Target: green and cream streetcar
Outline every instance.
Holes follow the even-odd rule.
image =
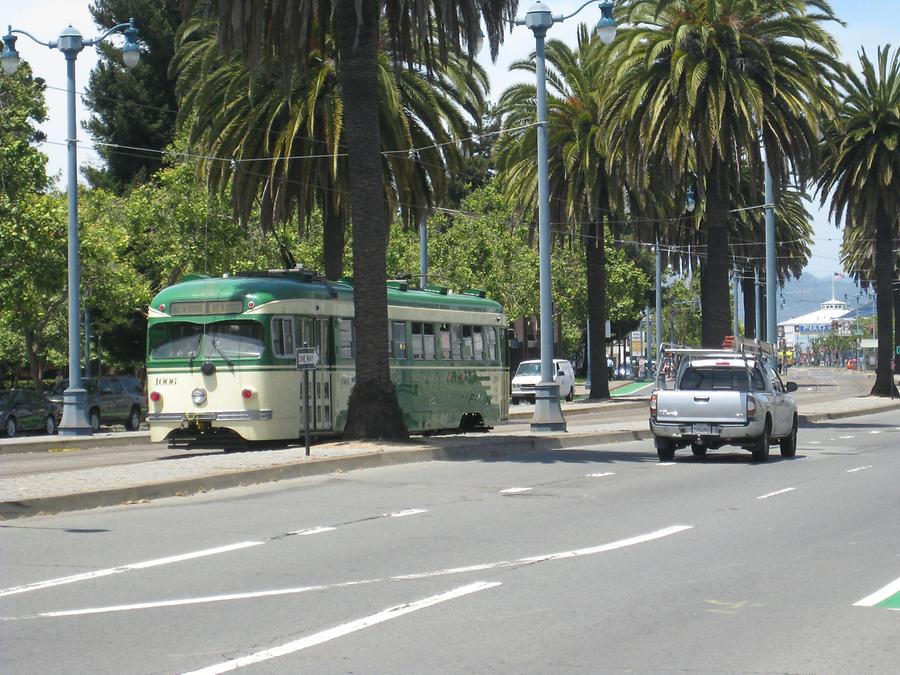
[[[325,281],[304,270],[286,270],[213,277],[191,277],[158,293],[149,309],[147,368],[151,440],[172,442],[293,441],[304,436],[304,375],[297,367],[297,348],[316,348],[319,363],[309,379],[310,430],[319,435],[340,435],[346,422],[347,404],[355,373],[355,343],[353,289],[348,283]],[[405,282],[387,282],[391,374],[408,429],[415,433],[483,428],[508,417],[509,383],[506,319],[501,306],[474,289],[457,295],[442,287],[410,289]]]

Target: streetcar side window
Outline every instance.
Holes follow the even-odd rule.
[[[462,335],[461,326],[455,324],[451,324],[450,329],[450,337],[452,358],[457,360],[462,358]]]
[[[434,325],[429,323],[415,322],[411,322],[411,331],[412,356],[414,360],[433,360],[436,358],[434,333]]]
[[[462,337],[462,344],[461,357],[466,360],[470,360],[474,358],[474,350],[473,327],[468,325],[460,326]]]
[[[495,327],[491,326],[484,327],[485,337],[485,355],[488,360],[493,361],[499,360],[497,342],[497,335]]]
[[[473,358],[480,361],[484,359],[484,344],[482,331],[482,327],[478,326],[473,326]]]
[[[349,318],[337,318],[338,345],[338,351],[340,358],[351,359],[355,357],[355,347],[354,338],[353,319]]]
[[[440,329],[441,351],[441,355],[443,359],[451,359],[451,341],[450,326],[447,324],[441,324]]]
[[[292,317],[274,317],[272,320],[272,345],[274,356],[281,358],[293,358],[295,353],[294,344],[294,323]]]
[[[391,358],[398,359],[407,359],[407,353],[406,322],[391,321],[391,326],[390,350]]]

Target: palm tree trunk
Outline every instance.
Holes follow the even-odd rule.
[[[610,399],[609,380],[606,352],[606,331],[605,327],[608,313],[607,304],[607,287],[604,226],[603,221],[599,219],[594,236],[584,236],[586,264],[588,319],[590,326],[590,341],[589,348],[591,371],[590,375],[591,385],[589,399]]]
[[[338,70],[344,105],[344,127],[350,160],[349,179],[353,234],[354,318],[356,337],[356,378],[349,400],[347,421],[343,433],[345,438],[397,439],[408,436],[389,371],[386,278],[386,251],[388,236],[387,210],[385,205],[378,106],[377,47],[380,3],[376,0],[339,0],[334,7],[335,30],[338,53]]]
[[[898,395],[892,376],[893,341],[892,337],[893,329],[892,313],[893,301],[892,287],[895,255],[892,250],[893,240],[893,229],[890,215],[882,211],[878,215],[875,237],[875,277],[876,285],[877,337],[878,343],[876,369],[876,379],[870,395],[887,396]]]
[[[332,192],[333,184],[329,176],[326,187],[327,193],[323,201],[323,254],[326,280],[338,280],[343,274],[343,260],[345,241],[345,223],[341,213],[335,204],[335,199]]]
[[[744,318],[744,336],[750,338],[755,337],[755,282],[753,279],[745,278],[741,280],[743,300]]]
[[[725,336],[730,333],[731,315],[729,274],[730,254],[727,215],[728,204],[722,177],[727,169],[715,162],[708,182],[706,224],[706,257],[701,269],[701,298],[702,308],[701,339],[703,348],[716,348],[721,346]]]

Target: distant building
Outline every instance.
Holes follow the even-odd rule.
[[[799,350],[804,351],[814,338],[822,337],[832,332],[832,321],[846,316],[850,312],[848,304],[833,297],[829,300],[822,303],[819,310],[794,318],[779,323],[779,338],[783,330],[784,348],[790,350]]]

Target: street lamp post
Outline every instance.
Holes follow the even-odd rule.
[[[4,48],[0,58],[0,64],[7,75],[14,75],[21,60],[15,46],[17,39],[15,34],[25,35],[38,44],[61,51],[66,59],[67,73],[67,107],[68,111],[67,130],[68,165],[67,169],[68,187],[68,329],[69,383],[63,395],[63,417],[59,429],[60,435],[88,435],[93,433],[85,411],[86,393],[81,384],[80,321],[79,293],[80,271],[77,195],[77,135],[75,81],[75,62],[78,54],[85,46],[94,46],[115,32],[123,32],[125,37],[123,52],[123,63],[130,69],[138,64],[140,57],[140,47],[137,41],[138,33],[132,18],[128,23],[121,23],[111,28],[95,39],[84,40],[79,31],[71,25],[62,30],[57,41],[43,42],[24,30],[14,29],[10,25],[7,34],[3,38]]]
[[[551,264],[550,260],[551,236],[549,221],[549,184],[546,85],[546,71],[544,51],[545,36],[550,27],[576,15],[594,0],[589,0],[571,14],[553,16],[547,6],[541,2],[536,2],[527,12],[524,19],[517,19],[514,24],[527,26],[534,33],[536,44],[536,76],[538,192],[540,317],[540,328],[541,382],[535,386],[535,410],[530,429],[537,431],[551,431],[566,430],[566,422],[561,410],[558,385],[554,381],[555,371],[553,361],[553,327],[551,285]],[[599,3],[601,18],[597,25],[598,36],[606,44],[611,43],[615,36],[616,25],[612,15],[612,1],[606,0]]]

